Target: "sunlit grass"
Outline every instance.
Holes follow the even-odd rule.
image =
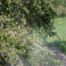
[[[63,17],[59,18],[55,18],[54,20],[55,32],[57,32],[58,37],[59,35],[60,41],[56,36],[48,37],[48,41],[50,45],[50,46],[54,46],[52,45],[59,47],[57,48],[61,48],[59,49],[66,54],[66,17]]]
[[[53,21],[55,21],[54,25],[56,29],[55,30],[58,34],[62,40],[66,40],[66,17],[62,17],[64,18],[57,18]]]

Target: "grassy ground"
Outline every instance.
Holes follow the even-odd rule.
[[[66,41],[66,17],[62,17],[64,18],[55,18],[55,24],[54,24],[56,28],[55,30],[58,34],[60,37],[62,41]]]
[[[57,36],[49,37],[48,36],[49,45],[51,46],[55,46],[59,48],[60,50],[66,54],[66,17],[62,17],[64,18],[56,18],[54,19],[55,23],[54,21],[55,30],[53,31],[57,32],[58,38]],[[60,41],[59,39],[60,37]]]

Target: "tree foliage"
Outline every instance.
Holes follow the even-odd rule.
[[[55,7],[55,9],[57,16],[66,16],[66,0],[53,0],[53,3]]]
[[[52,22],[50,20],[53,18],[54,14],[53,16],[54,13],[53,6],[51,2],[51,0],[50,1],[46,0],[16,0],[18,1],[14,0],[1,0],[0,13],[1,15],[5,15],[6,17],[6,19],[14,20],[13,21],[18,23],[19,24],[25,24],[26,27],[28,24],[32,27],[34,27],[36,26],[32,24],[37,24],[39,28],[40,27],[43,26],[45,28],[49,30],[51,30],[53,26],[52,27]]]
[[[42,28],[43,26],[44,31],[48,32],[47,33],[52,31],[53,27],[53,22],[50,20],[53,19],[55,11],[54,13],[54,9],[52,4],[52,0],[0,0],[0,49],[2,52],[6,51],[4,52],[8,52],[8,56],[12,56],[11,54],[13,53],[14,56],[16,54],[12,52],[16,52],[18,54],[22,54],[20,55],[26,56],[28,51],[29,45],[33,44],[31,43],[36,39],[33,39],[34,36],[32,35],[33,29],[38,28],[38,30]]]

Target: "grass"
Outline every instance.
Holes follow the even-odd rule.
[[[55,31],[57,32],[61,39],[61,40],[65,41],[64,40],[66,41],[66,17],[62,17],[64,18],[55,18],[55,22],[54,26],[56,27]]]
[[[63,52],[66,54],[66,17],[62,17],[64,18],[55,18],[54,21],[55,21],[54,24],[55,28],[55,32],[57,32],[57,33],[60,38],[60,40],[57,40],[59,39],[55,36],[56,37],[50,37],[48,38],[49,44],[51,47],[53,45],[57,47]]]

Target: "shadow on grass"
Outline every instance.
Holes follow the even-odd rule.
[[[66,41],[53,41],[55,42],[48,43],[49,48],[50,47],[54,47],[58,48],[61,52],[66,54]]]

